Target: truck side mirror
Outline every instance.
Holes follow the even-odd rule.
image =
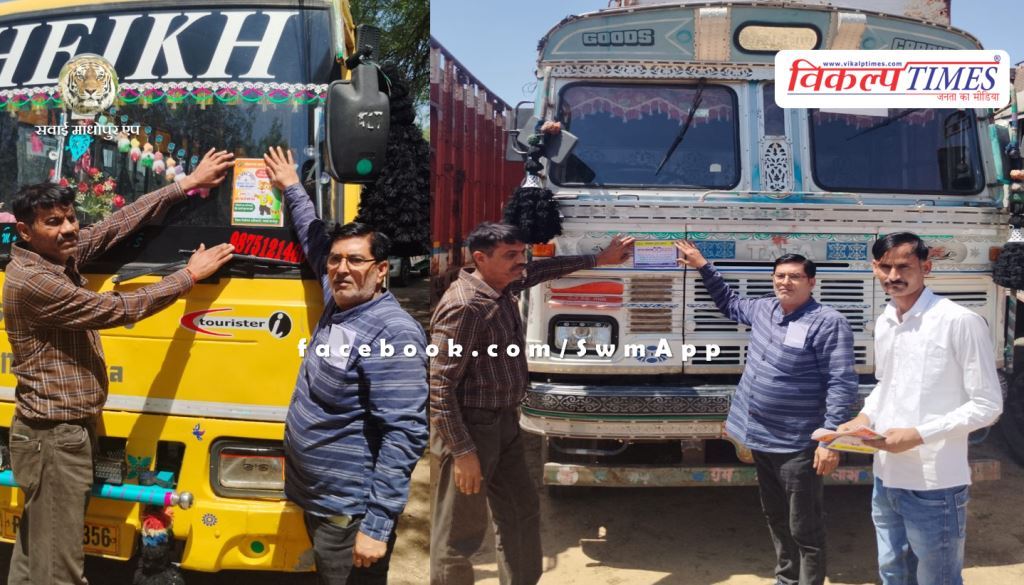
[[[385,163],[386,149],[389,131],[390,107],[388,96],[380,90],[377,67],[360,59],[351,59],[353,67],[351,79],[332,82],[328,88],[326,104],[326,135],[328,172],[335,180],[345,183],[371,183],[376,180]]]
[[[560,133],[546,136],[543,152],[543,156],[556,164],[561,164],[570,154],[578,140],[576,136],[564,129]],[[539,119],[531,114],[524,124],[520,125],[515,136],[515,143],[512,147],[518,152],[526,152],[530,149],[529,140],[534,133]],[[516,112],[518,116],[522,112]]]
[[[507,133],[505,160],[509,162],[524,162],[528,151],[527,147],[518,144],[518,140],[519,134],[525,129],[529,130],[527,127],[528,122],[533,115],[533,110],[534,102],[522,101],[517,103],[510,118],[511,126]]]

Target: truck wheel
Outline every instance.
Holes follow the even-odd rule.
[[[1011,453],[1018,463],[1024,464],[1024,368],[1019,368],[1011,380],[1004,404],[1004,409],[1000,421],[1000,426]]]

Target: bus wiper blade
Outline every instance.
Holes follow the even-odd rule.
[[[290,261],[243,254],[233,253],[231,260],[251,264],[270,266],[290,267],[295,268],[301,267],[301,263],[298,263]],[[192,255],[197,250],[185,250],[183,249],[178,252],[184,255]]]
[[[137,278],[159,272],[170,270],[175,270],[186,265],[188,260],[180,260],[175,262],[142,268],[117,274],[111,279],[113,283],[118,284]],[[231,261],[238,261],[249,264],[279,267],[299,268],[302,264],[289,261],[241,254],[233,254]],[[196,250],[183,250],[177,251],[181,254],[191,256]]]
[[[685,122],[661,161],[654,175],[657,176],[680,144],[691,125],[694,115],[702,100],[702,94],[706,80],[705,78],[701,78],[699,82],[693,102],[690,108]]]
[[[176,269],[185,265],[188,260],[180,260],[175,262],[154,266],[147,267],[115,274],[111,279],[113,283],[117,284],[125,282],[136,278],[171,269]]]
[[[303,264],[290,261],[242,254],[232,254],[232,261],[239,261],[247,263],[269,266],[300,268]]]
[[[911,114],[922,110],[924,108],[915,108],[911,109],[908,109],[897,115],[889,117],[885,120],[866,129],[851,136],[846,139],[848,141],[873,131],[884,127]]]

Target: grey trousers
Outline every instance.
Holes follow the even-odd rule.
[[[431,585],[469,585],[475,581],[470,557],[479,549],[488,527],[487,508],[489,504],[495,528],[499,581],[502,585],[534,585],[540,578],[542,571],[542,553],[540,540],[539,501],[536,487],[530,479],[525,460],[517,409],[493,410],[462,408],[464,421],[476,447],[484,480],[480,493],[467,496],[456,489],[454,478],[454,458],[435,432],[431,437],[431,451],[435,459],[437,471],[432,502],[431,565]]]
[[[95,420],[68,422],[27,421],[15,417],[10,430],[10,446],[12,469],[16,480],[25,495],[25,506],[18,529],[8,576],[8,585],[87,585],[84,569],[83,533],[86,509],[93,480],[93,445],[95,438]]]

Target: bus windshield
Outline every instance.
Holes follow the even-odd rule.
[[[570,186],[689,187],[713,189],[731,188],[739,182],[740,170],[735,92],[722,85],[639,85],[585,84],[568,85],[561,93],[559,118],[565,128],[580,139],[564,164],[553,166],[552,177],[556,184]],[[684,138],[671,148],[678,136],[685,132]],[[659,173],[659,167],[667,154],[668,158]]]
[[[77,207],[83,225],[100,220],[115,209],[171,182],[176,175],[189,172],[210,148],[227,149],[238,158],[259,159],[271,144],[292,148],[303,170],[311,169],[317,150],[315,131],[320,119],[318,114],[333,67],[330,14],[325,3],[312,3],[302,7],[259,10],[203,5],[201,9],[143,10],[128,7],[118,12],[86,13],[24,21],[13,18],[0,22],[0,52],[22,45],[21,64],[7,75],[0,61],[0,83],[10,78],[14,86],[0,86],[0,102],[11,115],[0,116],[0,202],[4,213],[20,186],[52,179],[77,190]],[[56,80],[64,59],[46,53],[48,35],[80,35],[76,53],[101,55],[116,67],[121,84],[114,106],[89,119],[75,119],[63,111]],[[232,225],[232,187],[227,181],[206,200],[195,196],[167,216],[162,227],[185,226],[228,228]],[[110,132],[76,132],[76,126],[109,127]],[[24,40],[11,36],[12,31],[28,35]],[[66,118],[67,132],[58,130]],[[158,59],[146,57],[155,49]],[[287,226],[271,226],[287,232]]]

